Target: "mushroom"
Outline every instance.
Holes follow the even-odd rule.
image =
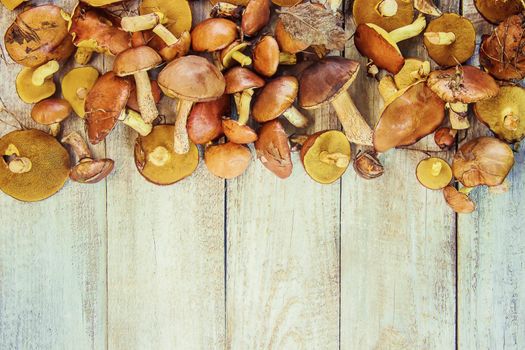
[[[52,60],[38,67],[33,71],[32,80],[32,84],[38,86],[43,85],[46,80],[52,78],[55,73],[60,69],[59,64],[56,60]]]
[[[92,49],[85,47],[78,47],[75,52],[74,57],[75,62],[80,65],[87,65],[91,59],[94,51]]]
[[[359,176],[364,179],[369,180],[377,178],[384,174],[384,168],[383,166],[377,157],[376,153],[372,151],[365,151],[363,152],[359,152],[354,160],[353,165],[354,169]]]
[[[442,127],[438,129],[437,129],[434,135],[434,140],[436,144],[439,148],[444,150],[449,149],[454,145],[457,133],[457,130],[447,127]]]
[[[240,40],[236,40],[222,50],[220,54],[221,64],[222,68],[227,68],[231,67],[234,63],[234,61],[238,62],[242,67],[252,64],[252,59],[248,56],[241,52],[248,47],[248,42],[241,42]]]
[[[391,31],[395,29],[409,25],[412,21],[414,16],[414,9],[412,1],[398,0],[355,0],[353,4],[353,13],[354,19],[357,25],[367,23],[371,23],[383,28],[387,31]]]
[[[272,77],[277,71],[279,64],[292,65],[296,64],[296,58],[295,54],[279,51],[279,46],[275,38],[271,36],[263,36],[255,45],[252,52],[253,60],[253,67],[257,72],[266,77]]]
[[[191,36],[188,31],[181,33],[178,39],[174,36],[169,40],[167,42],[159,38],[159,36],[154,36],[148,43],[149,46],[156,50],[165,61],[169,62],[177,58],[187,55],[190,49],[191,43]]]
[[[63,10],[60,7],[52,5],[43,5],[30,8],[18,14],[15,20],[7,30],[4,37],[5,48],[10,57],[16,62],[27,67],[37,67],[51,60],[55,60],[59,61],[67,58],[73,53],[74,47],[72,43],[72,39],[68,31],[67,22],[62,15]]]
[[[351,149],[350,144],[344,133],[337,130],[327,130],[318,132],[308,137],[302,146],[300,155],[302,163],[307,174],[315,181],[322,184],[329,184],[334,182],[342,176],[350,164],[351,156]]]
[[[136,82],[137,100],[142,117],[146,123],[152,123],[158,116],[158,112],[154,98],[152,94],[152,90],[151,85],[147,71],[156,67],[162,62],[162,58],[151,48],[147,46],[140,46],[142,47],[131,48],[120,53],[116,58],[113,65],[113,71],[117,76],[122,77],[133,75]]]
[[[293,104],[297,96],[299,87],[297,78],[290,76],[281,76],[269,82],[262,88],[253,105],[252,112],[254,119],[260,123],[266,122],[277,118],[282,115],[293,125],[298,128],[303,128],[307,126],[309,121]]]
[[[223,134],[222,121],[222,117],[230,113],[230,99],[228,95],[224,95],[214,101],[200,102],[194,104],[188,117],[187,124],[187,130],[190,140],[196,144],[206,144],[216,139]]]
[[[12,131],[0,138],[0,190],[17,200],[29,202],[39,201],[48,198],[60,190],[67,180],[70,166],[68,153],[54,137],[42,131],[34,129]]]
[[[65,100],[69,102],[73,110],[80,118],[84,118],[85,114],[85,110],[84,107],[86,98],[89,92],[97,80],[99,76],[98,70],[90,66],[82,67],[74,68],[64,75],[61,85],[62,94]]]
[[[0,4],[1,2],[7,9],[11,11],[13,10],[21,4],[27,0],[0,0]]]
[[[70,179],[76,182],[88,184],[94,184],[106,178],[114,169],[114,161],[110,159],[106,158],[98,160],[93,159],[91,152],[81,135],[74,131],[70,133],[61,140],[61,142],[70,145],[74,154],[75,154],[78,160],[77,164],[72,168],[69,175]]]
[[[303,72],[300,80],[299,99],[299,103],[302,108],[309,109],[313,109],[318,108],[326,104],[331,103],[337,114],[349,141],[357,144],[368,145],[372,145],[372,131],[359,111],[353,102],[347,90],[354,81],[357,76],[359,69],[359,63],[355,61],[339,57],[327,57],[310,66]]]
[[[440,126],[444,120],[445,114],[444,110],[445,103],[425,85],[425,82],[420,82],[397,92],[388,102],[383,109],[379,120],[375,127],[373,135],[373,143],[374,147],[377,152],[385,152],[392,148],[402,146],[407,146],[415,143],[422,138],[430,134]]]
[[[188,136],[186,127],[187,119],[192,107],[195,102],[203,102],[217,99],[223,95],[225,90],[225,81],[223,76],[220,71],[205,58],[193,55],[189,55],[177,59],[171,62],[162,70],[158,76],[158,82],[161,89],[168,97],[179,99],[176,119],[174,131],[174,141],[175,153],[182,154],[188,152],[189,148]]]
[[[509,17],[496,28],[492,34],[484,39],[480,47],[480,63],[489,73],[498,79],[505,80],[510,80],[514,79],[519,80],[525,78],[525,14],[518,15]]]
[[[382,68],[393,74],[397,74],[403,66],[405,61],[403,56],[397,45],[398,42],[417,36],[425,29],[426,23],[425,17],[421,15],[411,24],[397,29],[390,32],[385,31],[383,28],[371,23],[365,23],[359,24],[354,35],[354,42],[359,52],[364,56],[372,60],[377,67]]]
[[[406,58],[403,66],[399,72],[394,75],[394,80],[396,85],[399,90],[403,89],[421,80],[425,80],[430,72],[431,68],[430,66],[430,62],[421,60],[416,58]]]
[[[493,186],[497,186],[503,183],[514,164],[514,157],[512,149],[507,144],[502,141],[492,137],[479,137],[463,144],[455,155],[452,166],[454,177],[466,187],[474,187],[482,185]]]
[[[189,142],[189,150],[184,154],[177,154],[174,150],[173,139],[174,125],[156,125],[148,136],[138,136],[134,148],[134,157],[136,166],[139,172],[146,180],[157,185],[169,185],[177,182],[191,175],[196,169],[199,163],[199,152],[197,148],[193,143]]]
[[[68,118],[72,111],[72,107],[65,99],[55,98],[51,98],[39,102],[34,105],[31,112],[31,116],[34,121],[40,124],[49,126],[51,135],[56,137],[60,131],[60,122]]]
[[[292,172],[293,166],[291,159],[291,152],[287,134],[279,121],[276,119],[265,123],[264,123],[258,132],[258,138],[254,145],[256,150],[257,156],[264,166],[280,178],[284,179],[290,176]]]
[[[450,109],[449,118],[454,129],[464,129],[469,127],[469,123],[467,117],[468,108],[467,104],[476,102],[496,96],[499,91],[499,86],[490,75],[473,66],[460,66],[444,70],[437,70],[430,73],[427,82],[428,87],[443,100],[449,104]]]
[[[96,144],[103,140],[111,131],[119,120],[135,130],[140,134],[144,136],[150,133],[152,128],[151,124],[145,123],[139,114],[131,110],[125,111],[125,107],[131,91],[131,84],[128,80],[116,76],[114,72],[110,71],[101,76],[96,82],[88,94],[85,101],[86,121],[89,143]]]
[[[437,190],[445,188],[452,180],[452,170],[450,166],[446,161],[441,158],[435,157],[429,157],[419,162],[416,169],[416,176],[419,182],[425,187],[432,190]]]
[[[241,20],[242,14],[244,7],[240,5],[236,5],[228,2],[216,2],[210,11],[210,17],[215,18],[224,18],[232,20],[237,21]]]
[[[45,99],[51,96],[55,93],[56,89],[55,82],[51,79],[45,80],[43,84],[39,86],[33,84],[32,79],[35,68],[25,67],[18,73],[15,81],[16,89],[18,95],[23,102],[28,103],[35,103]]]
[[[501,86],[498,95],[492,98],[475,103],[473,108],[477,119],[489,127],[492,132],[499,138],[509,143],[519,142],[525,138],[525,88],[518,86]]]
[[[214,145],[206,147],[204,157],[205,163],[209,171],[214,175],[220,178],[227,179],[232,179],[243,174],[251,163],[252,156],[250,151],[246,146],[237,144],[232,142],[228,142],[223,144]]]
[[[127,102],[127,107],[135,111],[140,111],[140,109],[137,98],[137,92],[136,85],[132,82],[130,96]],[[151,93],[155,104],[159,103],[162,97],[162,92],[158,84],[155,80],[151,80],[150,82],[151,88]]]
[[[253,36],[256,34],[269,23],[270,19],[270,7],[271,3],[270,0],[250,0],[247,5],[242,17],[241,25],[241,29],[243,34],[249,36]]]
[[[519,14],[523,10],[525,5],[522,0],[474,0],[474,3],[479,13],[488,21],[494,24],[497,24],[503,21],[509,17],[513,15]]]
[[[197,24],[191,32],[191,41],[193,50],[199,52],[211,52],[221,50],[225,48],[237,39],[238,33],[236,24],[228,19],[220,18],[209,18]]]
[[[389,75],[385,75],[379,82],[378,87],[379,94],[380,94],[384,102],[387,103],[391,98],[391,97],[395,96],[398,91],[398,89],[395,83],[393,76]]]
[[[469,198],[467,194],[459,191],[454,187],[449,185],[443,189],[443,193],[446,203],[457,213],[462,213],[466,214],[471,213],[475,211],[476,207],[475,203]]]
[[[441,16],[431,21],[428,26],[424,34],[424,44],[427,49],[429,56],[438,64],[445,67],[454,66],[466,62],[474,53],[476,45],[476,32],[472,22],[468,19],[454,13],[446,13]]]
[[[287,32],[282,21],[278,19],[275,26],[274,33],[276,39],[280,48],[283,52],[287,52],[292,54],[297,53],[303,51],[307,49],[309,45],[295,38]]]
[[[189,32],[192,25],[192,14],[190,6],[187,0],[141,0],[139,7],[139,11],[140,15],[144,15],[152,13],[162,13],[164,20],[164,25],[172,34],[180,39],[184,32]]]

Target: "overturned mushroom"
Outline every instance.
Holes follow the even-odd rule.
[[[51,96],[55,93],[56,89],[55,83],[52,79],[48,79],[44,81],[42,85],[38,86],[33,84],[32,79],[35,69],[28,67],[24,67],[18,74],[15,81],[16,89],[18,95],[23,102],[28,103],[35,103],[45,99]]]
[[[354,169],[358,175],[362,178],[369,180],[377,178],[384,174],[384,168],[383,166],[377,157],[376,153],[372,151],[366,151],[362,152],[359,152],[353,162]]]
[[[253,36],[259,32],[262,28],[266,26],[270,20],[270,0],[250,0],[247,5],[245,10],[242,16],[241,27],[243,34],[249,36]]]
[[[223,124],[222,117],[228,115],[230,112],[230,99],[228,95],[223,95],[223,96],[213,101],[201,102],[195,103],[191,110],[187,120],[187,130],[189,139],[196,144],[206,144],[216,139],[223,134]]]
[[[50,134],[53,136],[57,136],[60,131],[60,122],[68,118],[72,111],[72,107],[65,99],[55,98],[51,98],[39,102],[32,107],[31,116],[34,121],[40,124],[50,126]]]
[[[239,63],[242,67],[252,64],[252,59],[248,56],[242,53],[248,46],[248,42],[241,42],[240,40],[236,40],[229,45],[221,51],[220,55],[221,63],[222,67],[227,68],[231,67],[235,61]]]
[[[461,213],[466,214],[471,213],[475,211],[476,207],[475,203],[469,198],[467,194],[457,190],[455,187],[449,185],[443,189],[443,193],[446,203],[457,213]]]
[[[292,172],[293,166],[291,159],[291,153],[287,135],[284,129],[277,119],[266,123],[258,130],[258,139],[255,143],[255,147],[258,158],[265,167],[279,177],[284,179],[290,176]]]
[[[141,0],[139,7],[139,13],[142,15],[153,13],[162,13],[164,21],[164,26],[176,37],[180,38],[183,33],[190,31],[192,24],[192,14],[190,6],[187,0]]]
[[[418,165],[416,169],[416,176],[419,182],[425,187],[432,190],[436,190],[441,189],[447,186],[452,180],[452,170],[449,164],[444,160],[440,158],[436,157],[430,157],[426,159],[423,159]]]
[[[425,80],[430,72],[431,69],[430,62],[421,60],[416,58],[406,58],[403,66],[399,72],[393,76],[397,87],[400,90],[405,88],[421,80]]]
[[[65,100],[69,102],[73,110],[80,118],[84,118],[85,114],[85,110],[84,107],[86,98],[89,92],[99,77],[99,71],[93,67],[88,66],[86,67],[74,68],[64,75],[61,83],[62,93]]]
[[[227,143],[208,146],[205,151],[204,157],[205,163],[209,171],[216,176],[225,179],[232,179],[243,174],[251,163],[252,156],[250,151],[246,146],[237,144],[232,142],[227,142]]]
[[[408,25],[412,22],[414,15],[413,1],[395,0],[355,0],[353,4],[353,13],[354,19],[357,25],[367,23],[371,23],[383,28],[387,31],[391,31],[398,28]]]

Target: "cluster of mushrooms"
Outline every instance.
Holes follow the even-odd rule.
[[[459,146],[451,166],[442,158],[430,156],[418,164],[415,174],[424,187],[443,191],[446,201],[456,212],[467,213],[476,209],[467,192],[478,186],[501,186],[515,162],[511,146],[525,137],[525,89],[516,84],[525,77],[525,13],[523,0],[480,0],[475,2],[482,16],[496,25],[491,35],[484,37],[479,52],[482,69],[464,64],[474,54],[476,33],[471,21],[454,13],[443,13],[429,0],[355,0],[352,8],[357,27],[352,37],[346,35],[339,22],[337,0],[329,0],[324,4],[287,0],[235,0],[215,3],[209,18],[192,27],[192,14],[188,0],[141,0],[136,13],[116,14],[112,6],[129,2],[110,0],[81,0],[70,14],[52,4],[24,8],[4,35],[5,48],[12,60],[23,66],[16,79],[16,91],[23,102],[33,105],[31,116],[36,123],[50,126],[48,133],[34,129],[16,130],[0,138],[0,190],[21,201],[38,201],[55,194],[68,179],[83,183],[96,183],[114,171],[112,159],[94,159],[85,140],[77,131],[61,136],[60,123],[74,113],[84,119],[89,143],[96,144],[106,139],[119,121],[138,132],[134,148],[135,165],[142,176],[156,185],[170,185],[191,175],[199,165],[201,144],[207,169],[219,178],[230,179],[241,176],[252,162],[251,143],[263,165],[281,179],[292,174],[291,152],[299,151],[304,170],[313,180],[326,185],[339,179],[352,162],[358,176],[374,180],[385,172],[377,156],[393,148],[405,148],[433,133],[436,144],[444,150],[457,146],[458,132],[469,128],[468,105],[472,105],[476,118],[491,129],[495,137],[479,137]],[[328,54],[353,38],[357,50],[370,61],[366,68],[370,76],[379,80],[378,89],[385,103],[376,126],[371,128],[346,91],[360,72],[359,62]],[[304,111],[328,105],[333,107],[344,130],[323,130],[307,136],[300,132],[311,120]],[[428,54],[440,68],[432,71],[430,61],[404,57],[397,43],[422,34]],[[175,125],[164,124],[156,106],[163,96],[177,100]],[[88,63],[96,53],[115,57],[112,68],[102,74]],[[72,55],[77,67],[64,74],[60,84],[61,97],[57,97],[54,76]],[[21,5],[24,0],[0,0],[9,10]],[[64,145],[68,145],[78,161],[72,166]],[[361,147],[357,155],[352,157],[351,143]],[[464,186],[459,190],[453,178]]]

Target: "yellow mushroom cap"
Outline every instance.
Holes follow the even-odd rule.
[[[99,76],[98,70],[90,66],[86,66],[84,67],[74,68],[64,75],[61,84],[62,92],[64,99],[70,103],[73,110],[79,117],[84,118],[85,114],[85,109],[84,109],[86,97],[91,89],[93,87]]]
[[[416,175],[419,182],[425,187],[432,190],[436,190],[441,189],[445,187],[449,184],[452,179],[452,170],[449,164],[444,160],[440,158],[436,157],[431,157],[423,160],[418,164],[416,171]]]
[[[18,73],[15,82],[17,93],[21,100],[26,103],[35,103],[45,99],[51,96],[55,93],[56,89],[55,82],[51,79],[46,79],[42,85],[38,86],[32,83],[32,78],[35,68],[25,67]]]
[[[190,31],[192,24],[192,14],[191,9],[187,0],[142,0],[140,4],[139,11],[141,15],[148,14],[154,12],[160,12],[165,16],[166,20],[165,26],[169,30],[176,36],[179,37],[183,32]]]

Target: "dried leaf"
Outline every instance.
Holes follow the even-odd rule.
[[[414,7],[419,11],[425,14],[435,16],[437,17],[442,15],[442,13],[440,9],[434,4],[433,0],[415,0],[414,3]]]
[[[330,50],[343,50],[348,37],[343,29],[340,25],[341,19],[330,10],[318,5],[307,2],[295,6],[279,10],[281,20],[287,32],[295,39],[303,42],[309,45],[323,45]]]

